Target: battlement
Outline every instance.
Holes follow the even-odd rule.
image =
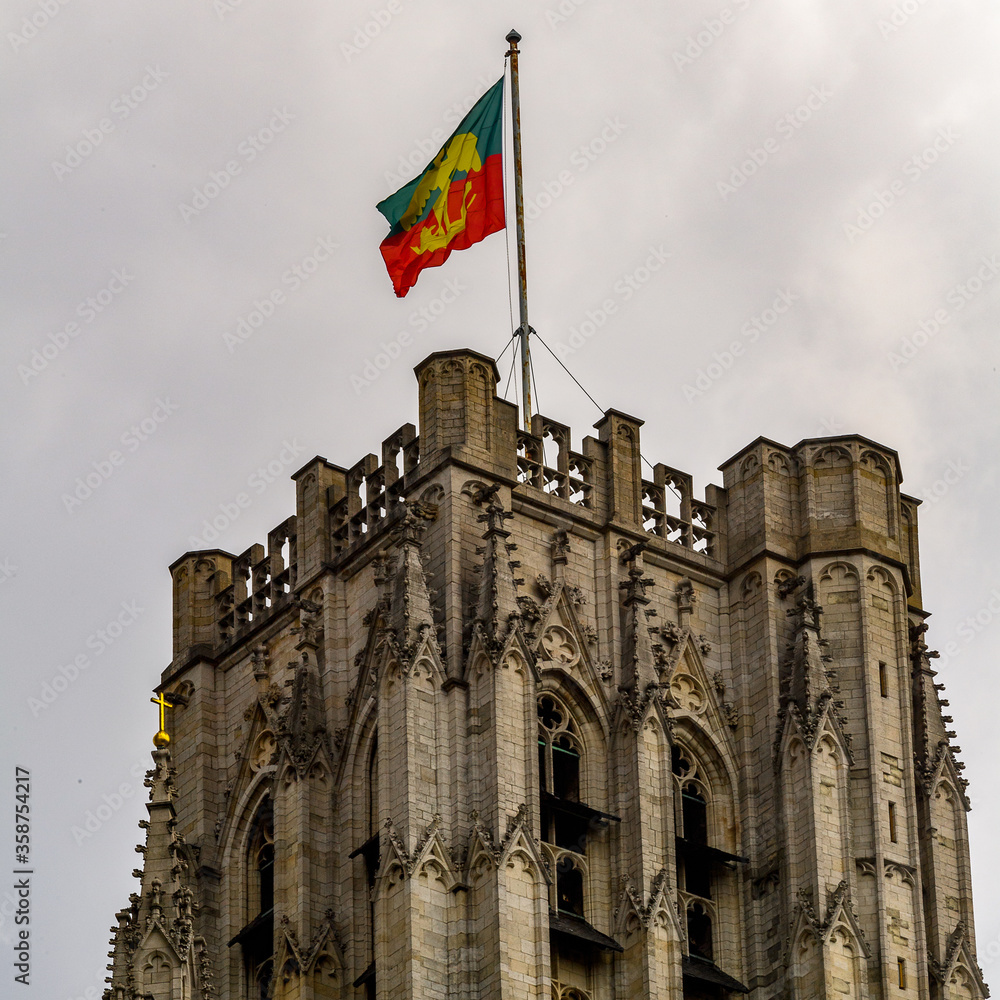
[[[721,578],[765,551],[795,564],[812,551],[869,549],[903,566],[912,600],[919,603],[915,500],[899,493],[900,474],[897,453],[859,436],[805,440],[790,448],[760,437],[722,465],[725,489],[709,484],[704,501],[695,498],[692,476],[662,463],[654,465],[651,479],[643,477],[639,419],[612,408],[595,424],[598,436],[587,436],[574,451],[569,427],[539,413],[532,417],[530,432],[519,428],[517,407],[496,396],[498,374],[494,360],[470,350],[433,353],[415,367],[419,390],[420,433],[407,422],[383,441],[380,455],[368,454],[346,470],[317,456],[295,473],[296,513],[268,533],[266,546],[255,543],[238,556],[221,550],[188,553],[174,564],[174,660],[223,652],[289,603],[290,596],[328,569],[342,570],[364,555],[402,513],[404,500],[416,500],[446,464],[472,470],[480,480],[504,484],[534,510],[595,530],[615,529],[692,568]]]

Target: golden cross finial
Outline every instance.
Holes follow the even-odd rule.
[[[159,696],[150,699],[151,702],[159,706],[159,730],[153,738],[154,746],[158,749],[166,747],[169,743],[170,739],[169,735],[165,730],[165,709],[168,707],[173,707],[173,703],[167,701],[162,691]]]

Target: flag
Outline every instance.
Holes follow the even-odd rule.
[[[453,250],[465,249],[505,226],[503,195],[502,128],[503,77],[473,107],[424,171],[406,185],[376,205],[392,227],[379,247],[397,296],[403,297],[415,283],[422,269],[442,265]]]

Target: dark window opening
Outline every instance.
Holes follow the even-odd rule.
[[[687,784],[682,791],[682,816],[684,839],[693,845],[708,846],[707,803],[692,784]]]
[[[274,971],[273,965],[275,856],[273,838],[273,808],[270,800],[265,800],[251,822],[245,858],[246,868],[245,926],[228,944],[232,946],[238,943],[242,953],[245,976],[244,996],[250,1000],[267,1000],[273,987]]]
[[[260,914],[273,910],[274,900],[274,851],[273,844],[265,844],[258,853],[257,871],[260,905]]]
[[[687,910],[687,924],[689,953],[693,956],[712,962],[713,956],[711,919],[700,904],[694,904]]]
[[[378,734],[373,736],[369,763],[369,838],[359,850],[364,860],[368,893],[368,918],[370,966],[370,976],[365,982],[366,998],[375,999],[375,974],[374,963],[376,943],[376,921],[375,888],[377,875],[381,858],[379,831],[380,827],[379,802]]]
[[[272,980],[273,980],[273,962],[268,959],[256,972],[255,981],[256,987],[255,992],[256,1000],[267,1000],[270,996]]]
[[[378,809],[378,743],[377,738],[373,738],[369,766],[368,782],[369,794],[369,836],[375,834],[380,827]]]
[[[880,661],[878,665],[880,691],[881,697],[888,697],[888,680],[886,663]]]
[[[556,846],[581,854],[585,854],[588,833],[591,825],[590,820],[561,811],[556,811],[554,819],[555,837]]]
[[[553,698],[544,695],[538,702],[538,717],[540,722],[546,729],[553,730],[557,729],[563,722],[563,714],[559,707]]]
[[[552,746],[553,794],[560,798],[574,802],[579,800],[579,788],[580,756],[566,737],[557,737]]]
[[[700,864],[688,859],[685,863],[685,873],[684,884],[687,892],[707,899],[711,899],[711,873],[708,864]]]
[[[564,857],[556,865],[557,904],[559,912],[568,913],[583,918],[584,914],[583,903],[583,872],[573,865],[572,859]]]
[[[895,803],[889,802],[888,806],[889,832],[890,840],[892,843],[896,843],[898,839],[897,834],[897,826],[896,807]]]
[[[683,836],[684,844],[699,847],[708,847],[707,803],[695,785],[688,783],[683,788],[681,797]],[[684,862],[684,876],[683,883],[688,892],[704,898],[711,898],[711,864],[705,857],[688,852]]]

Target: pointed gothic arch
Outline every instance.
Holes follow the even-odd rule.
[[[549,907],[553,926],[589,927],[600,938],[604,936],[592,928],[611,912],[611,888],[606,876],[610,865],[609,822],[616,820],[608,814],[608,760],[606,735],[597,711],[581,687],[571,678],[556,671],[545,672],[536,696],[538,736],[538,781],[540,792],[541,848],[550,866]],[[561,990],[589,990],[600,959],[592,944],[581,953],[579,943],[561,932],[551,939],[552,982]]]
[[[729,975],[739,976],[743,969],[731,966],[732,956],[742,954],[742,862],[734,781],[724,753],[710,734],[692,718],[675,721],[670,753],[670,772],[673,780],[678,892],[681,903],[688,955],[697,960],[713,962]]]
[[[577,777],[575,790],[559,797],[586,804],[595,809],[607,813],[609,804],[608,774],[607,770],[608,746],[606,731],[601,716],[584,690],[574,679],[553,670],[545,674],[537,689],[536,704],[539,716],[539,739],[540,752],[543,740],[551,746],[550,755],[558,745],[568,761],[575,752],[577,759]],[[555,782],[550,782],[548,772],[542,777],[542,763],[540,758],[540,773],[541,787],[555,794]],[[542,725],[542,711],[555,713],[548,728]],[[543,701],[550,703],[551,707],[543,710]],[[566,781],[573,782],[566,767]],[[552,772],[551,777],[558,780],[558,775]]]
[[[258,787],[258,793],[242,812],[227,848],[228,863],[225,868],[230,874],[227,888],[231,927],[238,928],[229,942],[232,963],[238,965],[245,996],[255,999],[269,995],[273,980],[274,964],[275,841],[273,796],[270,781],[266,787]]]
[[[723,751],[709,733],[691,719],[678,719],[674,725],[671,750],[671,772],[674,776],[675,814],[678,832],[684,829],[682,795],[685,784],[700,794],[706,803],[706,833],[712,846],[731,854],[738,854],[739,845],[738,816],[735,804],[736,783],[734,772]],[[684,773],[679,773],[677,769],[678,755],[687,760],[688,764]]]
[[[362,832],[354,842],[346,844],[352,864],[353,905],[349,908],[354,915],[352,926],[354,935],[355,985],[364,986],[366,997],[375,997],[376,889],[381,853],[380,833],[382,822],[379,800],[379,753],[377,700],[373,695],[356,712],[350,741],[342,758],[341,771],[342,794],[350,803],[351,829]]]

